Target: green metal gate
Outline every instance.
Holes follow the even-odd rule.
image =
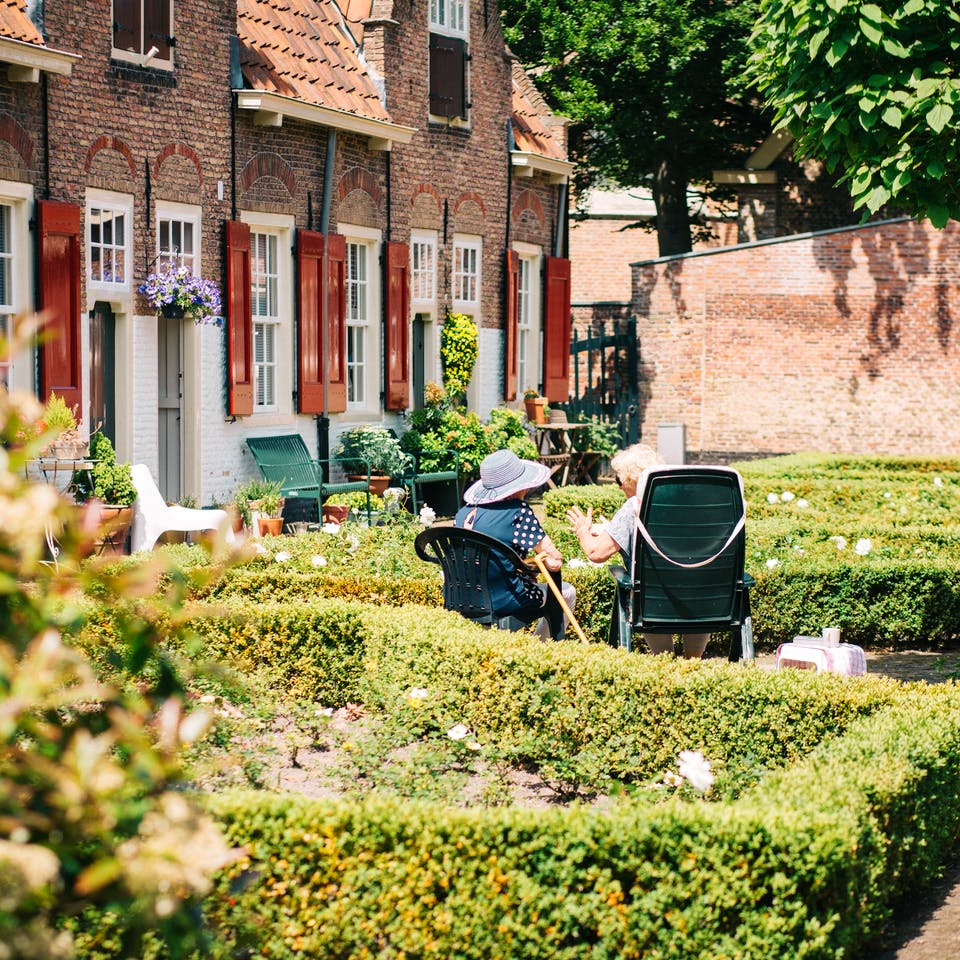
[[[571,395],[567,403],[558,405],[567,410],[568,420],[577,421],[595,416],[601,421],[618,424],[622,447],[637,442],[640,436],[639,417],[637,326],[636,316],[626,320],[596,323],[585,335],[574,327],[570,344],[571,362]]]

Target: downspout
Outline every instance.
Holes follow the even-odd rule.
[[[49,92],[48,75],[45,71],[41,73],[42,95],[42,132],[45,163],[43,199],[50,200],[50,150],[49,127]]]
[[[558,188],[556,226],[554,244],[554,257],[563,257],[566,249],[567,205],[567,180],[565,179]]]
[[[385,158],[386,197],[386,219],[385,242],[381,249],[381,268],[380,272],[381,284],[381,310],[380,314],[381,326],[380,344],[385,346],[387,342],[387,292],[389,280],[386,255],[386,246],[391,240],[391,224],[392,204],[391,181],[391,151],[387,150]],[[381,383],[380,400],[381,410],[385,412],[385,404],[388,366],[388,358],[386,349],[381,349]]]
[[[512,121],[509,117],[506,122],[507,162],[506,209],[504,245],[504,251],[501,257],[501,268],[503,272],[502,293],[503,347],[504,352],[503,377],[503,389],[500,396],[506,396],[507,373],[506,366],[507,342],[510,306],[509,301],[509,272],[507,264],[507,255],[510,249],[510,229],[512,206],[512,153],[515,148],[515,141],[512,126]]]
[[[321,287],[321,354],[325,366],[323,385],[323,412],[316,416],[318,459],[327,461],[330,456],[329,385],[329,367],[327,363],[328,343],[328,234],[333,181],[336,159],[337,134],[336,128],[330,127],[328,131],[320,222],[320,233],[324,235]],[[329,463],[323,468],[323,479],[328,480]]]
[[[512,204],[512,153],[515,148],[515,141],[512,126],[512,119],[506,120],[507,144],[507,180],[506,203],[506,216],[504,250],[508,251],[510,247],[510,228]]]
[[[145,269],[144,274],[145,278],[150,272],[150,261],[149,256],[151,251],[152,245],[150,241],[151,235],[151,207],[152,189],[149,160],[144,157],[145,183],[145,198],[147,234],[147,241],[144,247]]]

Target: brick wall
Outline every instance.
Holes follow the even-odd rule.
[[[642,423],[646,437],[654,436],[659,422],[684,422],[690,451],[783,452],[810,450],[856,453],[941,455],[960,451],[960,358],[956,320],[960,266],[960,224],[937,232],[926,223],[899,221],[846,229],[797,239],[769,242],[633,266],[633,303],[639,322]]]

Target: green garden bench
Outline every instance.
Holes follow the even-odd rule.
[[[312,458],[302,437],[298,434],[248,437],[246,442],[264,479],[280,483],[282,495],[286,497],[303,497],[316,499],[319,521],[322,517],[322,503],[329,495],[356,492],[366,492],[368,522],[370,517],[369,484],[370,469],[366,466],[366,479],[337,482],[324,481],[324,465],[328,468],[339,461],[335,459],[319,460]]]

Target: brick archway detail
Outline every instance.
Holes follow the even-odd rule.
[[[524,189],[519,193],[513,206],[512,215],[512,220],[517,222],[525,211],[531,211],[537,218],[541,228],[546,229],[546,214],[540,197],[535,193],[528,189]]]
[[[137,165],[130,149],[124,141],[114,136],[103,135],[94,140],[88,149],[85,160],[84,167],[85,172],[89,172],[97,154],[103,150],[113,150],[121,154],[126,161],[132,178],[137,179]]]
[[[422,194],[428,194],[435,200],[438,212],[442,212],[442,199],[438,191],[432,184],[424,182],[416,186],[412,192],[410,201],[412,206],[416,201],[417,197]]]
[[[471,191],[466,191],[459,196],[455,202],[454,207],[454,214],[456,214],[464,203],[471,201],[477,204],[482,212],[484,219],[487,215],[486,207],[482,198],[478,193]]]
[[[344,173],[338,184],[338,200],[342,202],[353,190],[361,190],[367,193],[373,202],[376,209],[380,211],[382,203],[382,192],[376,179],[367,171],[358,167],[354,167]]]
[[[28,170],[32,162],[33,146],[28,133],[13,117],[4,113],[0,118],[0,140],[9,144],[12,148],[21,158],[25,166]]]
[[[196,170],[198,183],[202,185],[203,181],[202,169],[199,157],[195,151],[188,145],[181,143],[171,143],[164,147],[158,154],[154,163],[154,176],[159,177],[161,168],[164,162],[172,156],[180,156],[192,162]]]
[[[264,178],[271,178],[281,181],[292,198],[296,196],[296,178],[291,167],[283,158],[276,154],[260,153],[253,157],[244,167],[241,173],[240,180],[244,191],[251,189],[258,180]]]

